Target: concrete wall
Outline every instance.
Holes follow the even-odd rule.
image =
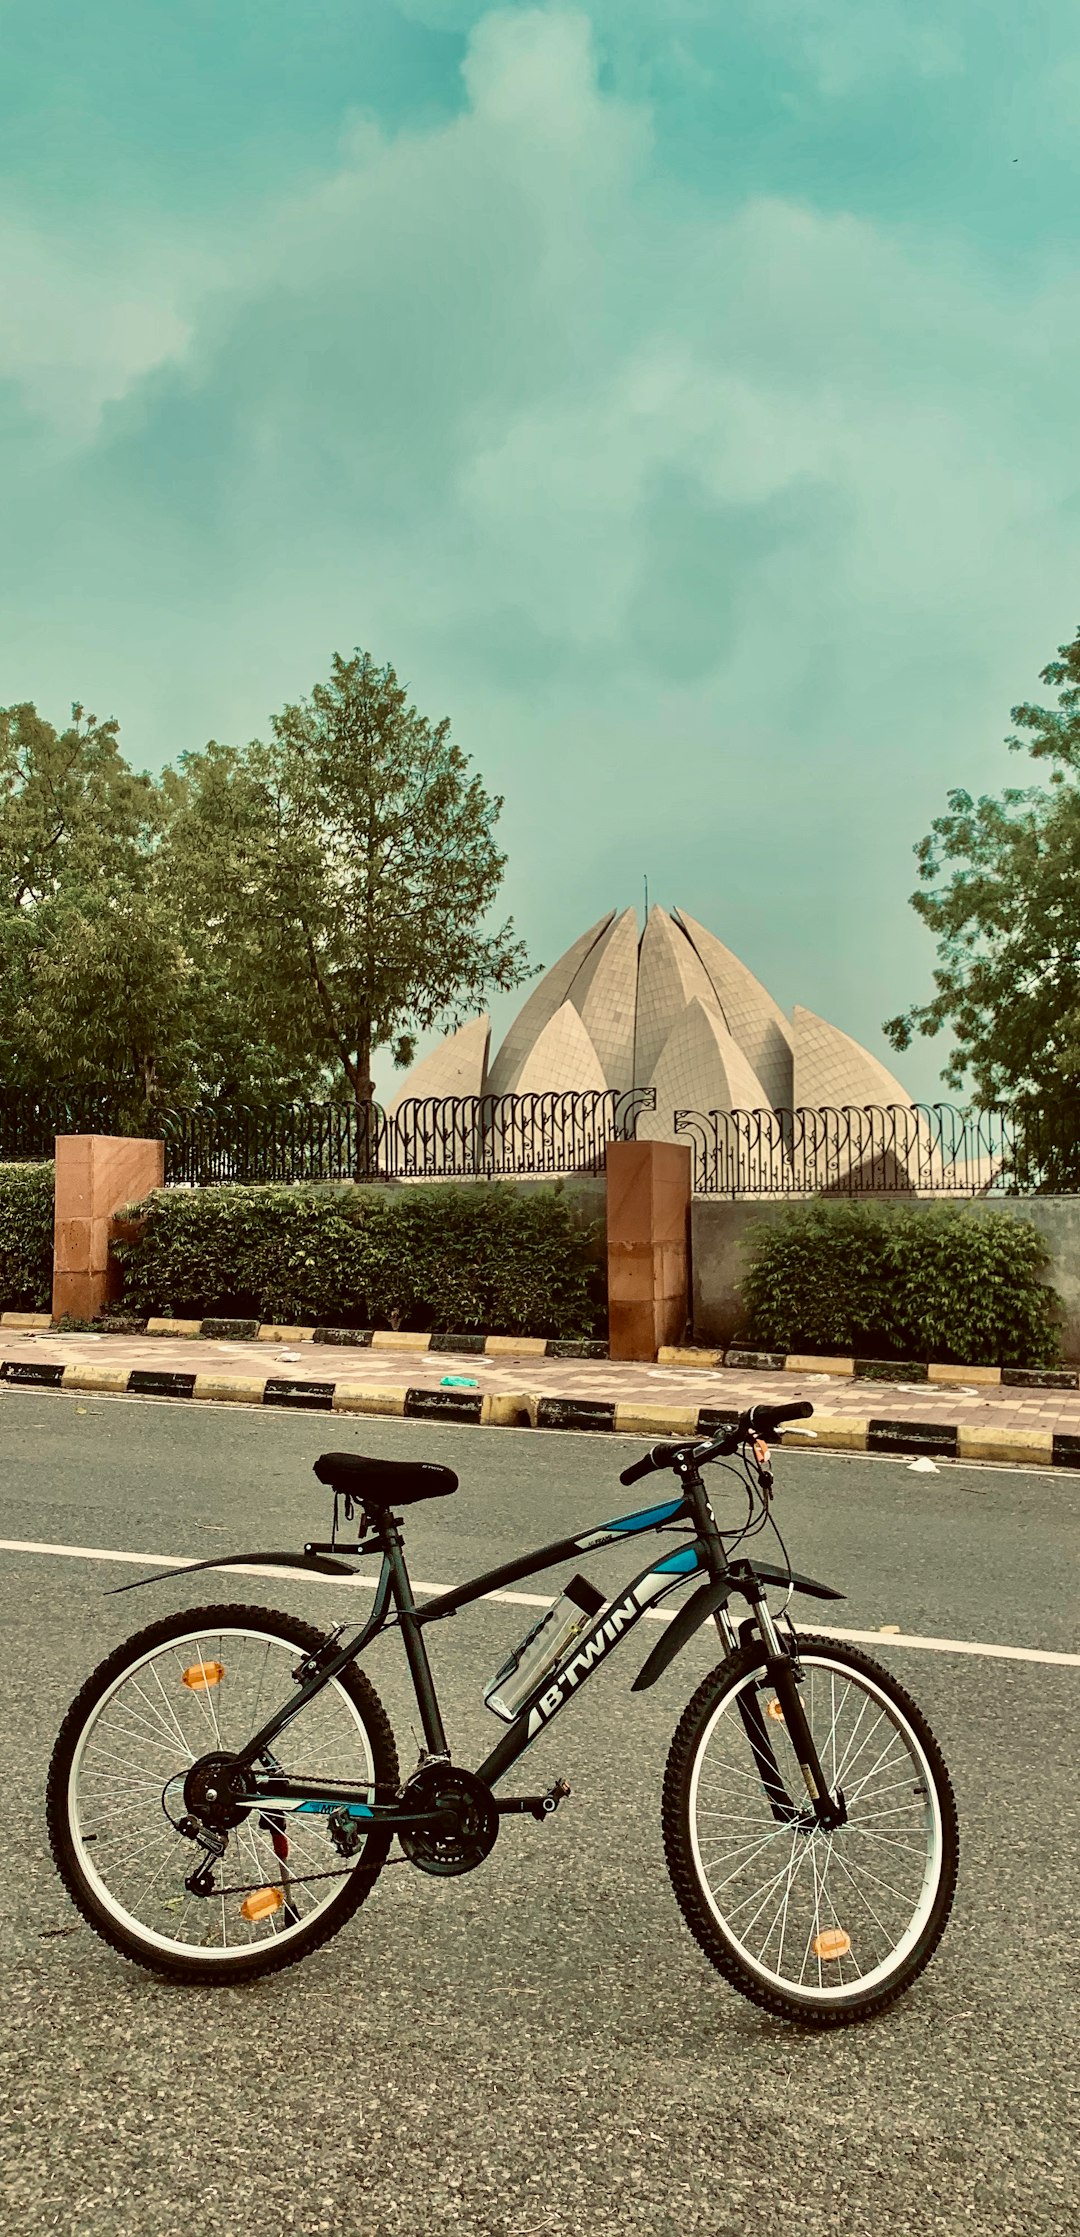
[[[786,1213],[788,1205],[775,1202],[694,1197],[691,1213],[694,1341],[707,1345],[726,1345],[739,1332],[740,1304],[739,1287],[748,1252],[747,1231],[754,1220],[772,1223]],[[1044,1237],[1050,1256],[1046,1277],[1063,1307],[1062,1356],[1067,1363],[1080,1363],[1080,1196],[978,1199],[963,1203],[965,1214],[976,1219],[997,1212],[1028,1221]],[[927,1210],[927,1200],[899,1199],[892,1208]],[[866,1198],[887,1211],[889,1201]]]

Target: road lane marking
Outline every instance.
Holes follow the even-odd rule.
[[[842,1640],[881,1647],[886,1646],[1080,1668],[1080,1653],[905,1634],[887,1625],[876,1631],[844,1629],[828,1624],[829,1635]],[[118,1563],[141,1567],[180,1570],[191,1567],[191,1556],[173,1556],[45,1542],[0,1539],[0,1552]],[[226,1566],[211,1564],[202,1573],[208,1577],[217,1574],[244,1576],[341,1587],[352,1583],[373,1592],[377,1579],[361,1575],[331,1578],[298,1569],[248,1563],[231,1563]],[[556,1596],[496,1590],[479,1597],[491,1603],[537,1607],[551,1607]],[[413,1579],[414,1590],[434,1596],[450,1590],[447,1585]],[[645,1609],[644,1620],[671,1622],[674,1611]]]

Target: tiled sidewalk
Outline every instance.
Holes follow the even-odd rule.
[[[2,1330],[0,1334],[0,1381],[54,1386],[309,1407],[332,1412],[402,1414],[453,1419],[616,1430],[633,1434],[684,1435],[709,1428],[710,1413],[736,1413],[758,1401],[811,1400],[818,1443],[855,1449],[896,1449],[1039,1464],[1080,1465],[1080,1392],[996,1385],[897,1384],[824,1375],[505,1356],[495,1357],[299,1344]]]

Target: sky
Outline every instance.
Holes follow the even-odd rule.
[[[1038,673],[1080,626],[1079,13],[1060,0],[597,0],[574,8],[396,0],[0,0],[0,703],[30,699],[57,724],[75,701],[117,720],[132,765],[155,770],[211,737],[244,742],[357,646],[392,664],[422,713],[442,718],[504,804],[505,900],[536,964],[549,964],[603,911],[649,900],[685,909],[736,950],[785,1007],[800,1001],[865,1042],[924,1100],[940,1096],[941,1040],[893,1056],[880,1022],[930,992],[934,943],[910,910],[916,843],[955,785],[993,793],[1031,768],[1004,748],[1014,703],[1047,695]],[[495,1004],[504,1027],[522,997]]]

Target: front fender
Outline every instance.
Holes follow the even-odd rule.
[[[734,1579],[703,1583],[678,1612],[647,1658],[632,1684],[631,1691],[645,1690],[657,1680],[681,1651],[695,1631],[725,1604],[738,1585]],[[770,1564],[757,1562],[752,1565],[754,1574],[763,1584],[780,1586],[823,1599],[842,1599],[846,1596],[837,1590],[796,1572],[788,1573]]]

